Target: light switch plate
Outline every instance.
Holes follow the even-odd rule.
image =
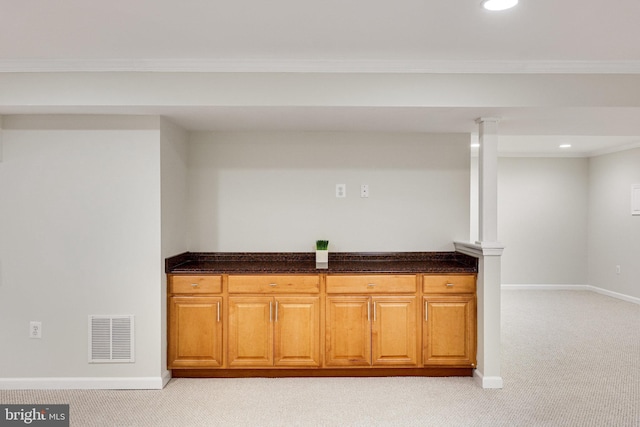
[[[632,186],[631,195],[631,214],[634,215],[640,215],[640,184],[635,184]]]

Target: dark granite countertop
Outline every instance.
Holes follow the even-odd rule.
[[[394,273],[398,274],[427,273],[477,273],[478,266],[476,258],[457,252],[415,252],[337,253],[329,252],[328,269],[317,269],[315,263],[315,253],[292,252],[282,253],[251,253],[209,252],[205,253],[185,252],[165,260],[165,272],[169,274],[221,274],[244,273],[299,274],[340,273]]]

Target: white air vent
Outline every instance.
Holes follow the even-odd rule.
[[[134,362],[134,315],[89,315],[89,363],[130,363]]]

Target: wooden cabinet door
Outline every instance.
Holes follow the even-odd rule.
[[[229,297],[228,342],[229,367],[248,367],[273,366],[273,327],[272,323],[273,309],[273,299],[269,297]]]
[[[428,365],[467,365],[475,364],[476,351],[475,332],[476,328],[475,301],[473,296],[437,296],[432,297],[424,297],[423,318],[423,364]]]
[[[372,332],[372,353],[373,365],[406,366],[416,366],[418,362],[418,337],[417,300],[415,296],[401,296],[387,297],[377,296],[372,298],[373,313]]]
[[[326,327],[325,362],[327,366],[367,366],[371,364],[371,338],[370,315],[370,298],[366,296],[328,296],[326,302]]]
[[[170,297],[169,302],[169,330],[168,365],[169,369],[176,368],[185,368],[197,367],[202,368],[221,367],[223,362],[222,339],[223,329],[221,319],[222,297],[188,297]]]
[[[320,351],[319,346],[320,342],[319,297],[276,297],[274,318],[275,336],[274,362],[275,366],[316,367],[320,365]]]

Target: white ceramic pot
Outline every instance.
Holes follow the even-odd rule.
[[[324,269],[328,268],[328,259],[329,251],[327,250],[316,250],[316,268],[320,268],[318,269],[324,268]]]

